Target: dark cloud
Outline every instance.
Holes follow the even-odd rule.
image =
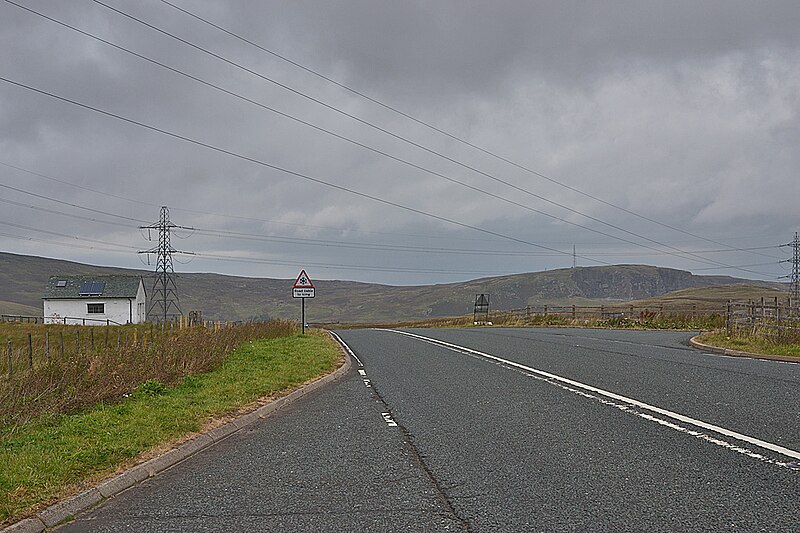
[[[0,5],[0,70],[8,77],[243,156],[450,219],[563,251],[560,256],[404,210],[3,84],[0,89],[0,160],[129,200],[93,193],[0,166],[0,183],[137,220],[156,220],[159,205],[169,205],[177,222],[201,227],[295,239],[295,243],[208,237],[199,233],[180,243],[182,248],[245,257],[328,264],[317,276],[403,283],[460,279],[476,276],[357,271],[333,266],[347,265],[491,272],[525,271],[571,265],[572,242],[597,261],[653,263],[692,269],[710,266],[616,241],[597,231],[656,246],[642,237],[696,251],[719,246],[637,218],[463,146],[212,29],[160,2],[110,3],[261,74],[261,79],[93,3],[30,2],[26,5],[231,91],[422,167],[525,205],[527,209],[481,194],[315,130],[104,45],[7,4]],[[784,243],[797,228],[800,96],[798,9],[796,2],[238,2],[181,2],[177,3],[271,49],[512,160],[621,207],[736,247]],[[109,220],[114,219],[3,189],[0,198],[37,207],[33,209],[6,203],[0,221],[146,249],[139,230],[43,212],[43,208]],[[264,77],[289,86],[490,175],[641,236],[635,236],[550,204],[368,127],[278,86]],[[0,236],[4,250],[129,266],[139,264],[135,253],[66,247]],[[521,251],[532,255],[507,256],[416,253],[312,244],[300,239],[415,247]],[[186,268],[269,276],[293,277],[295,266],[196,261]],[[712,256],[729,264],[765,263],[770,259],[743,252]],[[0,232],[61,242],[69,239],[0,224]],[[778,264],[757,268],[766,278],[784,273]],[[565,220],[555,220],[529,210],[544,211]]]

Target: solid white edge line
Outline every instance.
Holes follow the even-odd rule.
[[[800,461],[800,452],[793,450],[733,431],[658,407],[577,381],[531,367],[482,352],[436,339],[398,330],[386,329],[387,331],[420,339],[425,341],[476,355],[541,376],[610,398],[644,409],[651,411],[670,418],[749,443]]]
[[[329,333],[334,336],[339,343],[343,346],[350,356],[352,356],[358,363],[360,367],[364,366],[360,359],[358,357],[350,348],[341,338],[338,334],[331,330],[329,330]]]

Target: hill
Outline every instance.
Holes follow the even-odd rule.
[[[779,285],[721,276],[696,276],[687,271],[643,265],[619,265],[556,270],[478,279],[459,283],[415,286],[395,286],[347,281],[316,281],[317,297],[306,304],[308,322],[355,322],[408,320],[471,313],[475,294],[490,293],[492,310],[509,309],[535,305],[598,305],[602,302],[637,300],[656,297],[678,290],[720,286],[756,285],[778,289]],[[299,317],[299,303],[291,298],[292,279],[251,278],[202,273],[180,273],[177,280],[183,311],[201,310],[208,319],[238,320]],[[67,261],[0,252],[0,313],[11,314],[41,314],[41,297],[49,275],[120,274],[151,276],[149,271],[95,266]]]

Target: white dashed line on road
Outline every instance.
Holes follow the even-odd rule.
[[[397,427],[397,424],[393,419],[390,413],[386,412],[382,413],[383,418],[389,427]]]
[[[462,346],[408,332],[396,330],[384,330],[417,339],[464,354],[489,360],[497,364],[519,370],[533,377],[550,383],[570,392],[592,399],[653,422],[699,439],[764,462],[787,468],[794,469],[800,458],[800,452],[771,443],[652,405],[564,377]],[[794,459],[794,462],[782,462],[771,459],[761,454],[701,432],[690,429],[644,412],[643,410],[715,433],[736,439],[775,453]]]

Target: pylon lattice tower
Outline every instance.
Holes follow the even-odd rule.
[[[183,253],[173,248],[170,242],[171,230],[181,227],[170,222],[168,206],[162,206],[158,223],[140,227],[140,229],[157,230],[159,235],[158,246],[149,250],[142,251],[138,253],[157,255],[155,273],[151,297],[147,311],[148,319],[167,322],[170,317],[182,315],[179,301],[173,265],[172,254]]]
[[[795,234],[794,241],[790,244],[793,248],[792,268],[790,292],[792,300],[796,303],[800,303],[800,235],[797,231]]]

